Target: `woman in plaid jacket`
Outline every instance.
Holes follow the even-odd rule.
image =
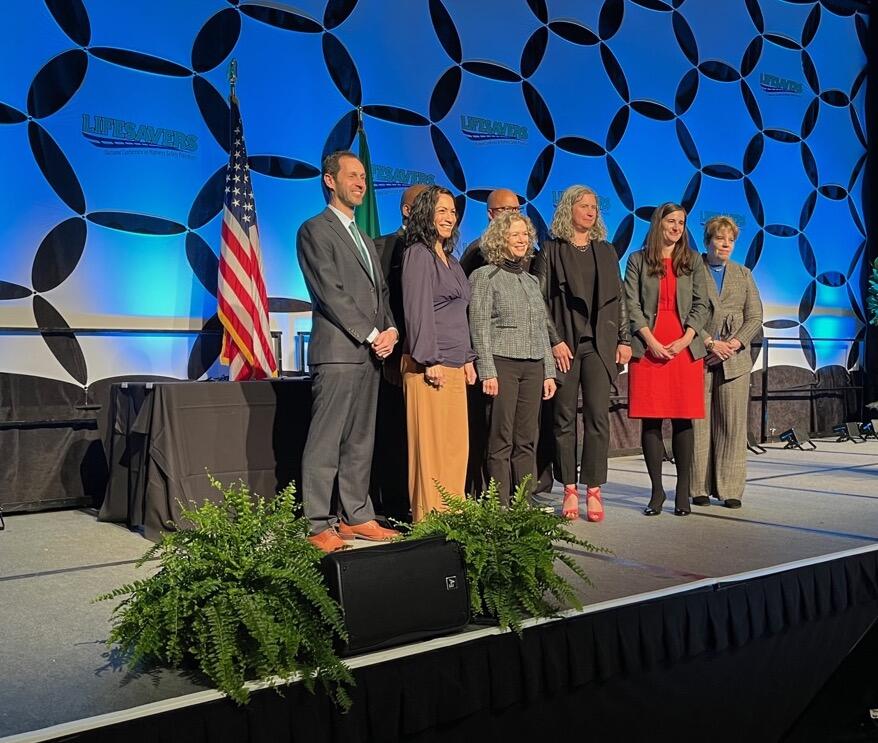
[[[471,273],[470,329],[474,350],[477,356],[476,367],[483,391],[491,400],[486,451],[488,476],[497,483],[501,502],[508,506],[511,489],[527,475],[534,475],[541,400],[551,398],[555,391],[555,364],[549,344],[546,310],[536,278],[523,268],[533,254],[536,237],[534,226],[528,218],[516,212],[508,212],[494,218],[481,238],[480,248],[488,264]]]

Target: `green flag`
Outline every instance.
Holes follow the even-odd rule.
[[[356,208],[355,221],[359,230],[374,239],[381,234],[380,230],[377,203],[372,174],[371,159],[365,132],[361,120],[358,130],[358,138],[359,158],[365,168],[367,188],[362,204]]]

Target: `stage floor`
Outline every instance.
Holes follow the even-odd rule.
[[[607,517],[602,524],[573,521],[572,532],[612,551],[612,555],[575,552],[595,586],[578,585],[587,611],[640,600],[702,580],[721,578],[878,544],[878,442],[856,444],[817,440],[818,450],[805,453],[772,445],[763,456],[750,455],[744,508],[730,511],[714,501],[686,518],[674,517],[672,509],[653,519],[641,515],[650,490],[642,456],[611,459],[609,481],[603,490]],[[109,664],[105,642],[111,603],[92,604],[92,597],[146,574],[133,566],[150,543],[119,525],[98,522],[91,511],[62,511],[7,516],[7,530],[0,533],[0,740],[12,735],[16,741],[46,739],[40,729],[207,691],[183,675],[168,671],[134,675]],[[461,636],[359,658],[356,665],[399,654],[431,649]],[[665,463],[666,490],[673,499],[673,465]],[[560,491],[544,498],[544,503],[560,508]]]

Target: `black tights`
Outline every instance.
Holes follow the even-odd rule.
[[[675,508],[681,510],[689,510],[689,495],[690,473],[694,449],[694,433],[691,419],[671,419],[672,427],[672,446],[677,475],[675,502]],[[652,493],[649,505],[657,510],[661,508],[665,495],[662,483],[662,463],[665,451],[662,435],[662,419],[642,419],[641,444],[651,482]]]

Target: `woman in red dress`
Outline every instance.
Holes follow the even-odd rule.
[[[686,213],[682,206],[667,202],[654,211],[644,248],[630,256],[626,269],[625,288],[632,339],[632,359],[629,365],[629,417],[642,419],[641,444],[651,482],[651,498],[643,513],[649,516],[660,514],[666,496],[662,484],[662,463],[664,452],[662,425],[664,419],[671,419],[673,434],[672,442],[677,478],[674,514],[681,516],[689,515],[689,476],[694,448],[693,419],[704,417],[703,360],[706,353],[700,334],[708,314],[707,295],[703,265],[697,253],[690,249],[686,228]]]

